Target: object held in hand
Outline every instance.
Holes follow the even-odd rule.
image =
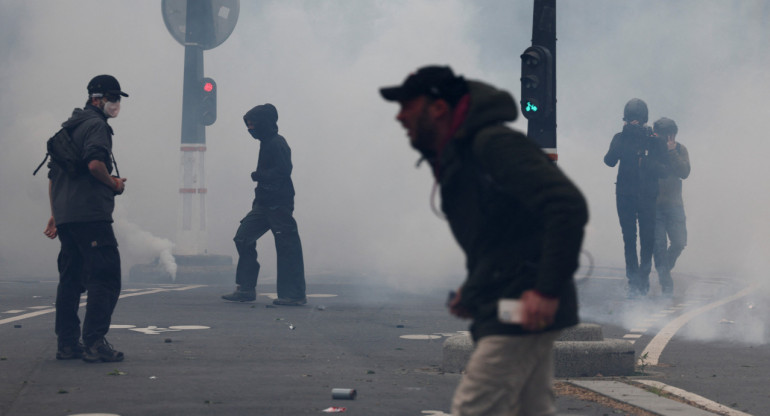
[[[518,299],[499,299],[498,304],[498,320],[503,323],[512,324],[522,324],[522,302]],[[544,322],[540,321],[541,327],[545,327]]]

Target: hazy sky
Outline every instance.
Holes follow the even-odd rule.
[[[292,148],[297,216],[309,274],[331,272],[361,275],[403,286],[456,286],[463,278],[464,260],[445,223],[430,212],[432,177],[427,167],[414,168],[418,155],[411,150],[402,128],[393,120],[398,106],[380,100],[378,87],[400,83],[409,72],[424,64],[448,64],[466,77],[488,81],[519,96],[520,55],[531,41],[532,2],[451,0],[367,1],[243,1],[236,30],[224,44],[205,53],[205,73],[218,84],[218,121],[207,129],[209,252],[237,256],[231,238],[254,197],[250,174],[256,165],[258,145],[245,131],[241,116],[254,105],[271,102],[278,108],[280,129]],[[614,202],[615,171],[601,162],[613,135],[621,129],[623,105],[633,96],[646,100],[652,121],[665,115],[679,123],[679,139],[691,151],[692,175],[683,183],[690,241],[679,263],[678,270],[752,278],[769,269],[770,227],[765,209],[770,201],[765,124],[770,119],[768,65],[770,1],[643,0],[557,1],[558,131],[560,165],[588,197],[591,217],[585,244],[600,266],[623,266],[622,242]],[[45,142],[74,109],[85,104],[88,79],[103,72],[116,76],[131,97],[123,101],[120,116],[109,123],[115,128],[114,151],[122,175],[128,178],[126,193],[118,198],[116,217],[132,225],[124,233],[142,230],[164,239],[175,238],[179,177],[183,48],[165,31],[159,2],[103,0],[69,2],[0,0],[0,145],[0,279],[54,277],[58,244],[41,235],[49,214],[46,174],[30,175],[44,155]],[[135,262],[149,262],[156,253],[122,244],[125,273]],[[265,273],[274,273],[272,240],[268,237],[258,243]],[[512,126],[526,131],[523,117]]]

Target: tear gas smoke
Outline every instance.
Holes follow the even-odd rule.
[[[144,264],[151,263],[157,260],[162,267],[171,276],[172,281],[176,279],[177,267],[172,251],[174,244],[168,239],[157,237],[121,216],[117,216],[114,224],[115,232],[120,246],[122,259],[127,264]]]
[[[242,2],[238,26],[225,44],[206,52],[204,73],[218,82],[218,121],[207,130],[209,252],[237,256],[231,239],[254,194],[249,174],[256,165],[258,144],[247,135],[241,117],[253,105],[271,101],[279,110],[279,125],[293,152],[296,210],[308,276],[324,271],[356,275],[414,290],[454,289],[463,280],[463,257],[445,223],[432,215],[429,203],[432,181],[428,168],[413,169],[417,157],[394,118],[397,107],[380,99],[376,88],[400,82],[410,72],[428,63],[448,64],[468,78],[482,79],[519,95],[520,54],[531,42],[532,2],[448,0],[372,1],[289,1]],[[770,145],[764,138],[764,121],[770,119],[770,87],[765,74],[770,58],[768,27],[770,5],[767,1],[678,0],[558,2],[557,20],[558,124],[560,165],[588,198],[591,217],[584,246],[601,266],[623,267],[623,251],[614,198],[615,171],[601,163],[613,134],[621,130],[623,105],[634,96],[648,102],[651,122],[664,115],[675,120],[681,129],[677,139],[689,147],[693,169],[683,188],[689,235],[687,246],[675,270],[705,276],[729,277],[744,285],[764,279],[769,266],[770,224],[767,220],[769,164],[764,161]],[[99,73],[115,74],[131,97],[123,101],[121,115],[110,122],[115,129],[114,153],[128,182],[126,193],[117,199],[123,213],[158,238],[171,239],[175,235],[181,114],[183,49],[166,31],[157,2],[80,1],[75,5],[56,1],[20,2],[0,0],[0,75],[4,88],[0,111],[0,274],[16,277],[54,276],[57,244],[45,240],[41,233],[49,212],[45,179],[28,175],[44,154],[44,142],[73,109],[84,104],[88,79]],[[274,251],[269,236],[258,243],[265,275],[275,274]],[[92,32],[94,21],[129,22],[105,37]],[[523,117],[512,126],[526,131]]]

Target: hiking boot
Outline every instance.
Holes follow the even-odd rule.
[[[244,290],[239,286],[237,286],[236,290],[230,294],[222,295],[221,298],[228,301],[241,302],[248,302],[255,301],[256,297],[256,293],[255,289],[248,290]]]
[[[100,361],[105,362],[118,362],[123,361],[124,357],[123,353],[114,349],[111,344],[108,343],[104,337],[84,350],[82,359],[87,362],[96,362]]]
[[[300,299],[280,298],[279,296],[279,298],[274,300],[273,303],[274,305],[289,306],[301,306],[306,304],[307,303],[307,299],[308,298],[304,297]]]
[[[69,345],[62,345],[58,347],[56,355],[56,360],[64,360],[79,359],[83,357],[84,350],[85,348],[83,344],[79,342],[75,344]]]

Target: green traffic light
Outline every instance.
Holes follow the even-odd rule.
[[[538,111],[538,107],[534,105],[530,102],[527,102],[527,105],[525,111],[530,112],[536,112]]]

